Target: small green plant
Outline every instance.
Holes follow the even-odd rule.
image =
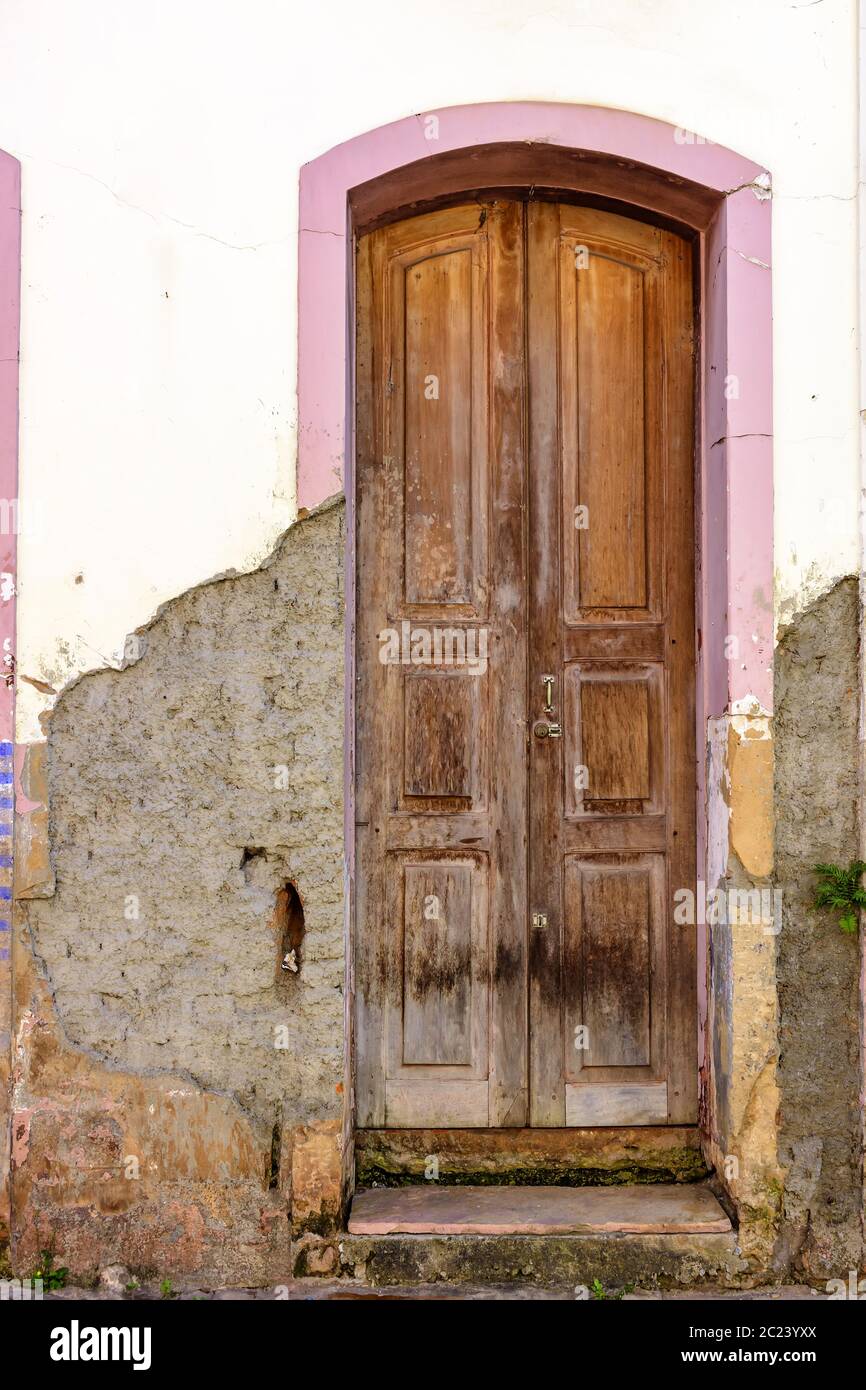
[[[140,1286],[139,1281],[134,1275],[125,1287],[127,1292],[133,1292],[138,1290]]]
[[[831,864],[822,863],[814,866],[814,871],[819,879],[813,905],[819,909],[829,909],[839,912],[839,926],[843,933],[853,934],[857,931],[858,911],[866,905],[866,891],[861,884],[862,876],[866,870],[866,861],[852,861],[847,868]]]
[[[53,1253],[48,1250],[42,1250],[40,1254],[40,1262],[32,1277],[42,1281],[43,1289],[50,1291],[65,1288],[69,1272],[67,1267],[55,1267]]]
[[[160,1292],[162,1298],[169,1299],[173,1297],[173,1290],[171,1280],[168,1278],[164,1278],[160,1284]]]
[[[605,1290],[602,1282],[597,1277],[591,1283],[590,1288],[593,1298],[600,1300],[606,1300],[612,1298],[616,1300],[622,1299],[623,1295],[632,1293],[634,1289],[634,1285],[630,1284],[625,1285],[614,1293],[608,1294]]]

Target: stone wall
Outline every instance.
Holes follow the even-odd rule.
[[[164,1269],[209,1267],[220,1277],[288,1272],[288,1200],[294,1147],[314,1186],[296,1205],[314,1230],[333,1222],[344,1098],[343,737],[344,719],[343,504],[326,506],[293,527],[259,570],[206,582],[164,606],[150,625],[131,637],[126,666],[85,675],[63,692],[50,719],[46,764],[52,882],[28,887],[16,931],[18,1020],[13,1211],[16,1264],[23,1269],[47,1240],[57,1239],[66,1264],[85,1275],[101,1263],[162,1260]],[[246,1260],[228,1248],[239,1239],[258,1250]]]
[[[792,621],[783,634],[776,653],[776,881],[782,892],[783,919],[778,941],[779,1042],[779,1153],[785,1176],[777,1264],[807,1278],[844,1277],[863,1262],[861,1062],[860,1031],[860,944],[856,936],[842,934],[835,914],[811,908],[816,884],[812,866],[822,861],[845,865],[859,858],[859,743],[858,739],[859,615],[857,581],[843,580]]]
[[[32,804],[23,848],[15,938],[16,1034],[13,1051],[13,1230],[15,1269],[26,1274],[47,1247],[80,1278],[118,1261],[137,1273],[268,1284],[295,1274],[336,1273],[340,1259],[332,1238],[349,1169],[343,880],[344,506],[335,502],[295,525],[260,570],[213,580],[170,602],[131,642],[127,665],[83,676],[58,698],[45,745],[30,750],[22,785]],[[859,949],[830,916],[810,909],[816,861],[846,863],[858,855],[858,606],[856,581],[851,578],[793,619],[777,649],[775,722],[758,709],[713,721],[708,778],[715,801],[707,885],[780,890],[783,915],[768,928],[729,921],[711,930],[707,1150],[738,1223],[749,1279],[842,1277],[862,1263]]]

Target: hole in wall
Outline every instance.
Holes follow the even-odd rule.
[[[279,1112],[272,1129],[271,1147],[266,1168],[267,1185],[269,1190],[278,1188],[281,1163],[282,1137],[282,1127]]]
[[[302,901],[294,883],[288,881],[277,890],[273,922],[277,941],[277,980],[284,982],[300,974],[302,962],[302,946],[305,930],[305,921]]]
[[[245,880],[249,883],[251,879],[255,861],[266,859],[267,855],[267,851],[261,847],[245,847],[243,851],[239,866],[244,874]]]

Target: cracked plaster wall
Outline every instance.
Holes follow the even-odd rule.
[[[772,924],[728,922],[710,929],[710,1010],[711,1084],[708,1094],[709,1156],[738,1216],[740,1248],[754,1270],[766,1277],[786,1274],[819,1282],[863,1266],[860,947],[857,938],[843,935],[833,915],[812,910],[816,862],[845,864],[859,857],[859,604],[856,578],[834,584],[783,629],[775,654],[775,719],[759,713],[718,718],[711,729],[708,784],[713,798],[708,880],[727,889],[769,888],[775,894]]]
[[[110,701],[126,634],[168,599],[193,607],[202,577],[259,564],[293,514],[297,170],[325,149],[404,115],[466,102],[543,99],[632,109],[741,151],[773,171],[777,590],[781,616],[795,614],[857,563],[857,406],[850,309],[856,295],[855,145],[856,65],[850,61],[856,6],[733,5],[724,17],[668,0],[645,12],[631,0],[610,0],[602,20],[579,5],[545,11],[452,8],[446,24],[432,26],[422,0],[403,5],[398,53],[343,0],[324,12],[250,4],[241,33],[229,14],[199,2],[132,26],[108,0],[98,2],[99,43],[60,0],[39,0],[16,15],[15,57],[0,94],[2,144],[21,159],[25,186],[21,425],[23,528],[20,545],[18,737],[34,744],[59,691],[87,669]],[[59,882],[59,899],[25,908],[64,979],[72,1024],[111,1065],[160,1066],[184,1052],[186,1073],[210,1085],[220,1069],[262,1137],[285,1086],[304,1114],[333,1066],[316,1079],[273,1056],[262,1080],[228,1041],[232,1011],[216,1004],[210,1043],[192,1036],[206,1016],[167,981],[177,1018],[157,998],[170,969],[148,955],[148,933],[166,946],[191,944],[201,967],[193,991],[205,990],[213,957],[198,910],[190,944],[173,914],[159,914],[139,937],[113,898],[135,857],[130,847],[108,872],[112,927],[140,957],[140,983],[120,978],[115,948],[86,939],[104,984],[91,1034],[70,936],[101,892],[71,839],[62,846],[84,885],[80,909]],[[190,900],[239,903],[238,930],[264,948],[253,918],[286,865],[280,847],[240,865],[244,845],[232,820],[221,840],[215,810],[208,825],[220,863],[213,870],[165,843],[165,827],[151,816],[156,856],[179,873]],[[61,697],[57,726],[72,738],[71,780],[81,737],[65,712],[67,699],[93,732],[97,768],[103,743],[86,682]],[[270,998],[259,953],[250,962],[216,964],[249,1002]],[[125,735],[125,790],[149,800],[151,786],[134,772],[140,753]],[[107,818],[121,798],[102,752]],[[223,749],[196,776],[218,789]],[[148,999],[155,1000],[160,1027],[141,1028],[136,1020]],[[116,827],[124,846],[136,844],[131,817],[120,814]],[[395,60],[408,44],[428,55],[421,66]],[[247,1057],[264,1046],[241,1016]],[[360,71],[387,71],[388,81],[357,86]],[[772,64],[743,64],[744,52],[773,53]],[[306,60],[286,83],[287,64],[302,49]],[[184,809],[179,785],[162,809]],[[201,22],[206,13],[209,46],[202,61]],[[226,669],[206,652],[201,670]],[[236,699],[236,670],[223,687]],[[86,769],[85,800],[97,774]]]
[[[64,692],[51,717],[46,757],[54,894],[22,902],[19,942],[36,956],[33,997],[20,998],[21,1012],[54,1013],[61,1046],[130,1076],[129,1092],[138,1094],[149,1078],[173,1077],[174,1095],[216,1092],[247,1136],[224,1175],[230,1186],[252,1168],[261,1187],[277,1129],[275,1162],[285,1167],[293,1137],[307,1126],[338,1130],[343,1109],[344,964],[343,883],[343,503],[326,506],[292,528],[260,570],[201,585],[168,604],[138,637],[142,656],[124,669],[89,673]],[[287,883],[296,885],[306,916],[297,973],[279,969],[284,922],[279,909]],[[38,1112],[65,1091],[52,1044],[52,1084],[28,1063],[18,1110]],[[32,1204],[34,1168],[54,1162],[57,1135],[41,1153],[24,1147],[18,1166]],[[222,1142],[200,1109],[198,1146]],[[83,1065],[70,1056],[69,1074]]]
[[[779,1153],[784,1172],[783,1220],[776,1261],[793,1265],[807,1277],[843,1277],[863,1264],[860,1006],[858,938],[842,934],[834,914],[812,910],[815,883],[812,867],[819,862],[846,864],[859,857],[858,708],[859,653],[857,581],[853,578],[841,582],[799,614],[784,631],[776,653],[776,881],[782,892],[782,930],[778,937],[779,1049]]]
[[[678,0],[554,3],[539,14],[530,4],[449,6],[441,24],[432,24],[425,0],[404,0],[399,28],[370,25],[348,0],[320,9],[249,1],[241,27],[230,9],[195,0],[131,21],[112,0],[93,0],[82,23],[61,0],[14,5],[13,61],[0,88],[0,144],[23,162],[21,446],[23,526],[20,545],[18,738],[27,744],[41,738],[39,719],[77,673],[121,662],[124,637],[165,602],[216,573],[259,565],[294,515],[298,170],[325,150],[412,113],[443,112],[458,104],[528,100],[578,103],[635,111],[670,123],[682,137],[719,142],[772,170],[777,536],[780,602],[801,608],[835,574],[854,572],[857,552],[856,380],[851,358],[851,305],[856,302],[856,65],[851,59],[856,10],[852,0],[816,5],[731,3],[724,13]],[[743,62],[750,53],[772,53],[772,62]],[[405,63],[405,52],[424,53],[423,63]]]

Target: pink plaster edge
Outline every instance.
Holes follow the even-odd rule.
[[[11,746],[14,741],[14,655],[17,572],[16,565],[18,514],[18,372],[20,326],[20,166],[16,159],[0,151],[0,498],[3,524],[0,528],[0,646],[2,650],[0,670],[0,766],[4,773],[12,773]],[[8,807],[0,810],[0,849],[4,861],[0,867],[0,886],[11,885],[11,871],[5,864],[6,857],[11,856],[11,841],[7,844],[6,828],[12,817]],[[9,947],[4,933],[0,933],[0,951]],[[4,782],[4,797],[12,794],[12,785]]]
[[[0,498],[4,504],[0,540],[0,650],[0,771],[3,775],[0,822],[0,887],[4,890],[0,910],[0,1072],[4,1079],[11,1060],[12,994],[11,929],[12,856],[14,713],[14,665],[17,573],[16,560],[18,477],[18,374],[20,331],[20,167],[18,161],[0,150]],[[0,1229],[10,1224],[10,1196],[8,1183],[12,1118],[6,1105],[0,1105],[0,1128],[4,1137],[0,1157]]]
[[[411,116],[353,138],[303,166],[300,175],[298,285],[299,310],[297,507],[309,510],[343,488],[346,434],[344,406],[348,345],[347,331],[348,199],[350,189],[431,155],[493,143],[529,142],[604,153],[640,163],[699,184],[721,195],[748,186],[767,174],[761,167],[724,147],[709,143],[660,121],[631,112],[578,105],[516,102],[453,107]]]
[[[727,611],[725,636],[731,640],[722,689],[708,689],[708,716],[729,710],[773,712],[774,594],[773,515],[772,330],[772,288],[770,250],[771,200],[745,189],[726,198],[720,211],[714,301],[707,304],[704,315],[724,327],[724,353],[717,369],[720,379],[707,383],[707,410],[704,461],[706,471],[719,466],[726,483],[724,522],[709,539],[704,564],[715,563],[724,568]]]
[[[456,107],[406,118],[343,143],[303,167],[300,178],[298,402],[299,406],[298,507],[311,509],[352,482],[352,287],[350,189],[435,153],[499,142],[549,143],[629,159],[700,185],[719,195],[720,206],[712,225],[701,234],[702,305],[697,466],[700,503],[697,618],[701,633],[696,692],[698,865],[705,865],[707,848],[705,753],[709,719],[749,703],[771,712],[773,687],[773,528],[771,214],[768,172],[748,159],[651,118],[624,111],[538,102]],[[347,682],[345,804],[347,961],[350,955],[354,860],[353,681]],[[351,500],[348,496],[346,670],[354,671],[354,586]],[[703,1062],[707,1022],[706,931],[699,933],[699,1065]],[[437,140],[431,142],[424,133],[429,116],[439,117]],[[736,638],[737,658],[724,656],[726,638]]]
[[[4,678],[0,682],[0,741],[13,739],[12,713],[13,697],[9,657],[13,651],[15,603],[14,583],[16,576],[16,530],[13,503],[17,496],[18,400],[18,364],[20,321],[20,167],[16,159],[0,151],[0,497],[7,503],[6,514],[11,524],[3,527],[0,536],[0,568],[4,576],[2,593],[9,596],[0,598],[0,635],[4,660],[0,669]]]

